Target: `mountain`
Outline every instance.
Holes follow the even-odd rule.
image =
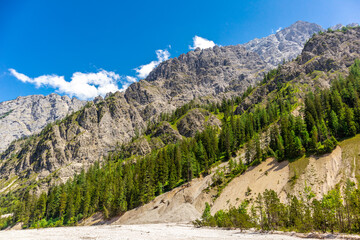
[[[273,68],[284,61],[288,61],[293,59],[297,57],[301,52],[305,43],[314,33],[318,33],[320,31],[324,31],[322,27],[314,23],[310,23],[302,21],[297,21],[292,25],[266,37],[259,39],[255,39],[248,42],[242,45],[248,50],[257,53],[263,60]]]
[[[217,104],[194,101],[184,105],[171,114],[162,113],[158,121],[149,122],[145,131],[136,131],[131,141],[110,152],[105,161],[93,164],[88,170],[75,175],[64,184],[58,184],[44,191],[32,191],[51,182],[53,176],[64,176],[61,170],[75,168],[75,164],[67,161],[68,167],[59,168],[40,182],[36,182],[36,177],[55,162],[48,162],[44,167],[42,160],[52,160],[52,146],[61,146],[60,136],[71,133],[74,153],[80,150],[75,147],[84,140],[83,135],[95,138],[100,136],[82,130],[88,127],[97,133],[101,128],[96,126],[105,118],[116,134],[123,120],[116,116],[120,106],[116,102],[121,96],[113,95],[96,104],[90,103],[82,110],[46,128],[40,134],[29,139],[18,152],[13,152],[2,166],[2,172],[6,172],[6,167],[26,162],[23,155],[40,153],[44,156],[31,163],[22,180],[10,175],[6,186],[14,190],[13,185],[20,185],[30,178],[29,186],[18,193],[20,199],[16,199],[16,192],[7,196],[0,207],[5,206],[14,213],[13,223],[24,222],[26,227],[71,225],[85,218],[80,224],[117,217],[109,222],[122,223],[150,223],[166,221],[191,221],[202,216],[203,223],[212,226],[238,226],[244,228],[255,226],[265,229],[272,223],[275,229],[291,229],[295,226],[297,231],[328,230],[348,231],[357,225],[342,225],[340,219],[357,219],[359,207],[356,203],[359,193],[354,183],[360,174],[356,166],[360,163],[359,152],[360,114],[359,102],[360,84],[360,28],[349,28],[338,31],[328,31],[317,34],[307,42],[301,54],[294,60],[284,64],[266,74],[262,81],[237,98],[222,101]],[[250,213],[258,220],[267,211],[282,216],[263,220],[267,225],[251,221],[246,212],[246,204],[240,204],[246,198],[251,206],[256,205]],[[341,190],[335,186],[346,187],[347,201],[341,202]],[[137,108],[139,115],[133,115],[133,122],[140,119],[141,108]],[[246,217],[240,222],[234,222],[232,216]],[[5,205],[10,201],[16,202],[15,207]],[[334,222],[330,227],[321,224],[330,221]],[[311,219],[310,225],[304,225],[305,219]],[[293,211],[300,212],[294,221]],[[70,147],[65,154],[72,154]],[[335,214],[341,210],[343,215]],[[351,211],[345,212],[347,206]],[[105,133],[102,138],[110,135]]]
[[[78,110],[85,105],[86,102],[73,98],[71,99],[66,96],[60,96],[54,93],[47,96],[38,95],[34,95],[23,97],[19,97],[14,100],[2,102],[0,104],[0,137],[2,140],[0,143],[0,152],[4,151],[12,141],[40,132],[47,124],[63,118],[67,115]]]
[[[104,217],[120,216],[119,223],[150,222],[159,216],[167,220],[175,215],[177,220],[192,220],[200,216],[206,201],[214,208],[209,214],[220,209],[226,209],[244,199],[254,202],[255,195],[271,187],[275,192],[271,197],[278,203],[290,193],[296,197],[308,182],[320,197],[339,183],[344,185],[344,177],[354,181],[360,173],[355,169],[358,162],[358,137],[354,137],[359,131],[360,109],[358,105],[360,89],[360,28],[347,28],[340,31],[326,31],[315,35],[307,41],[300,55],[264,74],[269,65],[256,53],[250,52],[240,45],[192,51],[179,57],[162,63],[145,79],[132,85],[123,93],[118,92],[86,104],[82,109],[49,125],[38,134],[13,142],[1,156],[0,168],[1,192],[13,191],[0,204],[10,201],[16,202],[16,207],[7,209],[14,212],[14,222],[22,221],[31,226],[53,226],[70,225],[97,212],[102,212]],[[67,184],[54,184],[58,180]]]
[[[166,113],[170,113],[177,108],[193,100],[198,103],[205,103],[218,102],[222,99],[238,96],[264,78],[265,73],[273,67],[270,60],[265,61],[255,52],[250,51],[240,44],[235,46],[215,47],[201,50],[197,49],[164,62],[152,71],[147,78],[131,85],[125,92],[118,92],[109,96],[103,100],[88,103],[83,109],[49,126],[39,134],[23,140],[15,142],[0,156],[0,177],[10,179],[19,177],[33,181],[40,180],[55,172],[58,179],[64,181],[82,169],[87,168],[120,145],[129,143],[134,137],[142,134],[150,123],[157,122],[160,115]],[[313,33],[317,29],[317,25],[302,22],[298,22],[290,27],[279,32],[276,44],[292,42],[298,45]],[[289,52],[291,48],[278,48],[284,50],[281,59]],[[274,59],[280,58],[278,54],[274,54]]]

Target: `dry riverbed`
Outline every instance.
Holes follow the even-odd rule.
[[[8,240],[12,239],[17,240],[55,240],[59,239],[76,240],[90,240],[94,239],[114,240],[118,239],[155,240],[161,239],[172,240],[189,239],[193,240],[218,239],[230,240],[235,239],[239,240],[246,239],[271,240],[290,240],[301,239],[294,236],[275,234],[246,233],[242,233],[238,230],[228,230],[204,228],[196,228],[191,225],[181,224],[145,224],[143,225],[103,225],[93,226],[67,227],[40,229],[20,230],[9,230],[0,232],[0,239],[4,239]]]

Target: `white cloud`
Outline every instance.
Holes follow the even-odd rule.
[[[105,96],[109,92],[115,92],[120,90],[118,87],[117,83],[120,81],[123,86],[121,90],[125,90],[124,89],[124,85],[128,86],[128,85],[133,82],[137,80],[132,77],[126,77],[124,79],[114,72],[102,70],[96,73],[87,73],[75,72],[72,76],[70,81],[65,81],[64,76],[52,75],[43,75],[35,78],[31,78],[21,73],[19,73],[14,69],[9,69],[10,73],[19,80],[25,83],[29,83],[33,84],[37,87],[50,87],[56,89],[56,92],[65,94],[71,97],[75,96],[80,99],[85,100],[91,99],[96,97],[100,95]]]
[[[132,83],[137,81],[137,78],[130,76],[126,76],[125,78],[127,81],[128,82]]]
[[[197,48],[203,49],[210,48],[215,46],[215,43],[212,41],[198,36],[194,36],[193,39],[193,46],[189,46],[189,49],[193,50]]]
[[[169,51],[165,49],[166,50],[156,50],[157,60],[155,61],[150,62],[150,63],[145,65],[141,65],[140,67],[134,69],[137,73],[137,77],[141,79],[146,78],[153,69],[162,62],[168,60],[170,56],[170,55]]]
[[[282,30],[282,27],[279,27],[276,31],[276,33]]]
[[[10,73],[19,80],[25,83],[29,83],[34,84],[37,88],[44,87],[50,87],[55,89],[59,93],[68,95],[71,97],[75,96],[82,100],[87,100],[92,99],[100,95],[104,97],[108,92],[124,91],[133,83],[145,77],[160,63],[169,59],[170,55],[169,51],[165,49],[166,50],[156,50],[157,60],[141,66],[133,70],[137,71],[137,77],[129,76],[120,76],[120,75],[110,71],[102,70],[96,73],[86,73],[76,72],[72,74],[71,81],[65,81],[64,76],[52,75],[43,75],[32,79],[24,74],[18,72],[14,69],[9,69]],[[120,90],[118,86],[119,82],[122,85]],[[170,44],[168,48],[171,48]]]

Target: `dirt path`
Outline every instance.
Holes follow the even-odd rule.
[[[217,239],[230,240],[235,239],[240,240],[247,239],[270,240],[294,240],[299,238],[285,235],[271,234],[247,233],[242,233],[238,230],[226,230],[203,228],[194,228],[193,226],[184,224],[147,224],[143,225],[104,225],[96,226],[74,227],[68,227],[41,229],[0,231],[0,239],[4,239],[8,240],[12,239],[21,240],[55,240],[59,239],[76,240],[96,240],[100,239],[109,240],[123,239],[150,240],[161,240],[159,239],[174,240],[187,239],[194,240]]]

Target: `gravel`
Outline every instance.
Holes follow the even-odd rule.
[[[10,230],[0,232],[0,239],[33,240],[31,239],[42,240],[55,240],[60,239],[75,240],[109,239],[113,240],[117,239],[156,240],[161,239],[172,240],[189,239],[193,240],[202,239],[222,239],[226,240],[231,239],[235,239],[240,240],[244,239],[271,240],[284,240],[301,239],[296,237],[286,235],[274,234],[246,233],[242,233],[238,230],[225,230],[213,228],[196,228],[191,225],[183,224],[146,224],[142,225],[105,225],[76,227],[66,227],[39,229],[19,230]]]

